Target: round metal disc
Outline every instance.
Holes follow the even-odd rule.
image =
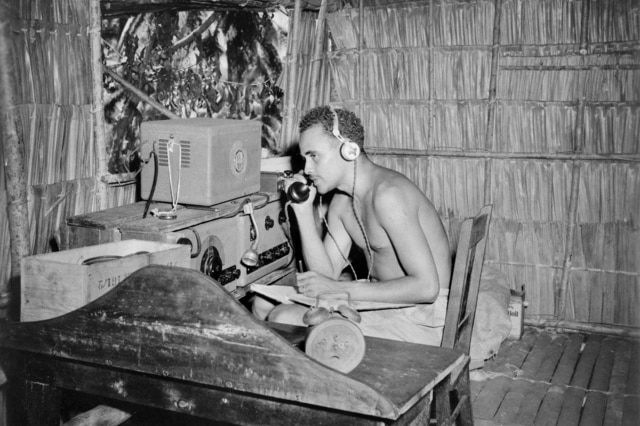
[[[358,366],[364,357],[366,347],[364,337],[359,327],[352,322],[342,318],[331,318],[311,328],[306,340],[305,347],[305,353],[312,358],[325,365],[343,373],[348,373]]]

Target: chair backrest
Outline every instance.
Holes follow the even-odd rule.
[[[492,205],[485,205],[474,218],[466,219],[461,226],[450,288],[448,305],[443,335],[442,346],[462,350],[468,355],[470,351],[471,338],[479,289],[492,210]]]

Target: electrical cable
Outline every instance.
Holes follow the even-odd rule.
[[[356,210],[355,199],[356,173],[356,166],[357,162],[354,160],[353,177],[352,198],[351,200],[352,208],[354,215],[362,233],[363,237],[365,241],[366,248],[370,258],[370,261],[367,276],[367,281],[370,281],[374,260],[373,252],[366,232],[363,224]]]
[[[158,167],[159,169],[158,159],[157,155],[155,151],[155,142],[154,146],[149,155],[147,162],[151,159],[152,155],[154,159],[154,171],[152,185],[150,191],[144,210],[142,218],[146,218],[152,201],[156,186],[158,177]]]
[[[339,253],[345,262],[350,268],[355,280],[358,280],[357,274],[353,265],[346,255],[345,256],[337,242],[331,231],[329,227],[328,221],[326,220],[326,216],[320,212],[319,212],[325,226],[327,233],[334,243]],[[323,205],[322,204],[322,197],[320,194],[320,201],[319,206]]]

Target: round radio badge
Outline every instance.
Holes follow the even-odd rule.
[[[242,149],[237,149],[235,152],[233,160],[234,167],[236,172],[238,173],[242,173],[246,167],[246,158],[245,151]]]

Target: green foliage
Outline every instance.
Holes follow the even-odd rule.
[[[282,91],[276,83],[282,72],[282,56],[285,49],[286,29],[276,26],[273,14],[241,11],[217,12],[193,12],[145,14],[103,22],[104,56],[106,65],[164,107],[183,118],[205,117],[257,120],[263,121],[262,146],[273,154],[278,154],[277,144],[280,128]],[[163,115],[122,88],[119,84],[105,77],[105,115],[111,140],[110,172],[115,173],[134,171],[138,169],[139,126],[142,121],[164,119]]]

